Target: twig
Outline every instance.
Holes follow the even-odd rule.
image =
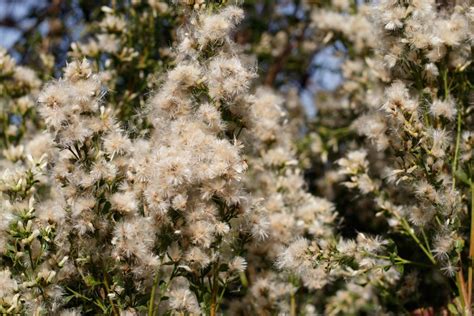
[[[152,316],[154,315],[154,311],[155,295],[157,284],[159,283],[160,277],[160,269],[159,267],[157,272],[156,272],[155,276],[151,293],[149,302],[148,315],[148,316]]]
[[[469,310],[471,310],[472,298],[473,275],[474,253],[474,183],[471,179],[471,187],[470,185],[471,193],[471,213],[470,236],[469,256],[468,273],[468,295],[467,302]]]
[[[436,264],[436,261],[430,251],[427,249],[425,247],[419,239],[414,233],[412,230],[412,229],[406,220],[407,219],[401,218],[401,221],[402,225],[407,233],[408,233],[417,244],[420,248],[426,255],[433,264]]]
[[[118,312],[114,303],[111,296],[109,296],[110,290],[107,279],[107,276],[105,272],[104,275],[104,285],[107,293],[106,294],[108,298],[112,308],[113,314],[117,316],[121,314]]]
[[[219,261],[218,261],[214,264],[213,271],[213,278],[211,291],[211,299],[210,312],[210,316],[216,316],[217,306],[218,283],[218,278],[217,280],[218,273],[218,269]]]
[[[458,159],[460,147],[461,136],[461,132],[462,116],[461,112],[462,108],[458,108],[457,120],[457,124],[456,141],[452,171],[452,186],[453,190],[455,189],[456,177],[457,167],[458,163]]]

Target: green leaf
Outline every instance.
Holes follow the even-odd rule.
[[[459,313],[456,308],[454,304],[450,303],[449,305],[448,303],[448,309],[450,313],[454,315],[458,315]]]
[[[102,282],[95,279],[94,278],[93,276],[89,275],[84,278],[84,280],[85,282],[88,287],[94,287],[102,284]]]
[[[468,176],[463,169],[458,169],[455,173],[456,179],[460,180],[462,182],[467,185],[471,185],[471,182]]]

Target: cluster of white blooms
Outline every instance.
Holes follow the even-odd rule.
[[[16,64],[13,58],[8,55],[4,49],[0,47],[0,104],[0,232],[0,250],[2,270],[1,275],[2,290],[0,294],[0,312],[4,314],[15,314],[22,311],[25,299],[29,300],[28,307],[32,308],[38,303],[37,299],[40,286],[46,292],[54,290],[46,286],[51,275],[48,267],[41,265],[45,258],[44,253],[50,244],[51,227],[38,224],[35,213],[37,191],[48,187],[48,179],[45,175],[46,166],[52,143],[50,137],[37,132],[38,120],[34,113],[34,103],[42,83],[33,70]],[[21,271],[21,275],[17,275],[17,271]]]
[[[474,256],[473,250],[462,249],[472,237],[466,236],[466,215],[472,208],[469,204],[472,187],[472,106],[472,80],[468,78],[471,73],[473,34],[473,5],[466,1],[444,4],[427,1],[381,1],[368,7],[358,6],[348,19],[344,8],[332,13],[332,20],[318,9],[314,9],[313,24],[328,37],[343,33],[338,37],[349,50],[342,68],[345,81],[335,95],[339,100],[330,99],[323,103],[319,121],[337,126],[337,118],[369,141],[371,146],[354,142],[346,142],[346,155],[337,160],[338,172],[347,187],[356,188],[380,211],[378,218],[385,218],[394,233],[404,232],[427,261],[448,277],[456,277],[457,289],[453,289],[464,303],[455,305],[460,314],[471,310],[472,270],[465,262]],[[350,23],[340,22],[363,19],[371,25],[366,28],[347,27]],[[364,42],[360,39],[365,33],[371,41]],[[333,106],[336,101],[342,105]]]
[[[38,288],[42,287],[45,292],[49,290],[42,281],[49,283],[49,270],[47,266],[40,266],[41,262],[45,259],[43,247],[49,247],[52,227],[40,225],[34,215],[35,201],[34,197],[36,190],[45,184],[44,170],[46,166],[46,152],[36,157],[42,150],[48,150],[48,142],[43,140],[32,140],[28,149],[21,148],[21,152],[17,160],[9,162],[5,161],[2,165],[3,169],[0,175],[0,230],[0,254],[6,262],[11,263],[13,269],[25,272],[17,279],[12,276],[8,266],[1,272],[2,278],[2,289],[0,297],[0,312],[5,313],[16,313],[22,310],[22,299],[29,298],[29,305],[34,305],[38,295]],[[43,148],[35,148],[36,144]]]
[[[404,5],[384,0],[375,9],[375,25],[380,25],[382,45],[378,45],[376,58],[382,60],[391,77],[391,82],[385,89],[383,100],[377,113],[366,116],[359,122],[360,126],[377,123],[380,127],[361,128],[362,133],[376,142],[378,148],[389,148],[397,159],[387,172],[389,181],[394,181],[395,186],[405,185],[416,195],[416,202],[402,212],[411,222],[422,229],[435,230],[432,241],[432,252],[443,256],[435,255],[441,264],[448,268],[460,265],[460,257],[456,253],[455,241],[460,240],[459,231],[465,210],[461,190],[465,189],[464,185],[456,186],[457,172],[469,164],[469,158],[465,161],[460,154],[461,128],[469,134],[469,120],[462,119],[468,110],[465,95],[468,91],[464,84],[456,85],[455,80],[463,80],[465,69],[470,62],[473,24],[470,7],[462,3],[452,8],[437,9],[434,3],[427,1],[415,2]],[[381,137],[385,145],[380,144]]]
[[[326,36],[325,41],[329,41],[335,35],[332,33],[342,33],[344,37],[352,43],[354,49],[358,52],[377,46],[376,39],[373,33],[373,26],[367,17],[370,16],[370,8],[366,5],[362,5],[358,7],[358,14],[348,15],[335,11],[323,9],[317,9],[312,11],[311,18],[314,27],[323,32],[329,32]],[[349,8],[343,8],[346,10]]]
[[[245,267],[245,261],[238,264],[240,234],[263,236],[265,227],[258,218],[251,222],[253,207],[251,197],[243,190],[242,179],[247,165],[241,154],[242,149],[238,137],[247,108],[245,97],[249,81],[254,75],[251,65],[247,65],[239,57],[229,34],[244,13],[236,7],[227,7],[217,14],[201,14],[193,17],[188,28],[182,30],[180,43],[177,48],[177,66],[164,75],[161,86],[156,94],[149,100],[148,117],[153,126],[149,139],[135,142],[127,177],[134,183],[130,188],[143,204],[144,215],[150,218],[153,228],[161,237],[159,246],[164,264],[175,266],[177,273],[187,279],[168,280],[168,285],[171,289],[170,307],[179,306],[178,310],[193,311],[197,295],[199,302],[208,304],[205,308],[215,311],[218,292],[235,278],[237,272]],[[211,289],[209,302],[203,302],[206,288]],[[208,281],[206,275],[212,276]],[[120,197],[129,196],[124,193]]]
[[[249,239],[262,240],[268,236],[271,222],[277,226],[277,217],[269,219],[259,197],[249,195],[250,187],[245,190],[247,166],[239,136],[248,141],[246,151],[270,168],[279,168],[286,163],[293,164],[288,148],[277,146],[264,153],[258,149],[276,140],[281,116],[279,99],[261,89],[255,96],[247,96],[249,81],[255,76],[253,64],[240,57],[237,48],[228,35],[243,16],[242,9],[230,6],[215,14],[203,13],[193,16],[188,28],[183,29],[176,55],[177,65],[162,77],[160,88],[148,102],[147,117],[152,126],[145,138],[129,139],[115,117],[113,110],[104,103],[105,90],[101,76],[96,74],[87,60],[70,62],[65,69],[63,78],[47,85],[38,97],[39,111],[57,148],[49,157],[51,189],[49,197],[37,205],[30,205],[31,217],[38,221],[26,228],[33,231],[27,242],[42,242],[38,231],[48,228],[52,250],[41,257],[42,266],[32,266],[56,291],[41,284],[43,291],[35,296],[37,304],[28,308],[34,311],[63,309],[62,292],[68,293],[74,300],[83,288],[89,296],[96,288],[106,292],[109,305],[113,312],[127,299],[157,293],[148,297],[151,310],[162,306],[177,311],[196,313],[200,311],[214,313],[221,302],[218,294],[240,277],[247,267],[247,260],[241,256]],[[287,204],[299,202],[297,210],[307,230],[320,235],[330,235],[329,230],[312,222],[319,213],[327,218],[322,221],[332,222],[332,207],[327,201],[321,208],[318,201],[302,191],[303,181],[296,171],[278,175],[279,187],[297,191],[289,194]],[[270,107],[269,116],[260,126],[266,107]],[[122,288],[132,280],[135,290]],[[255,146],[251,147],[254,131],[257,136]]]
[[[124,63],[133,61],[139,54],[130,47],[127,47],[121,37],[124,32],[125,34],[127,24],[124,18],[119,15],[114,14],[113,10],[107,7],[103,7],[102,9],[105,15],[99,24],[100,29],[100,33],[91,38],[85,43],[72,43],[72,55],[78,57],[83,55],[91,57],[97,57],[104,53],[109,54]],[[113,63],[111,59],[109,63]]]
[[[248,126],[242,133],[249,169],[245,179],[247,188],[259,203],[260,209],[255,215],[266,220],[268,228],[268,234],[264,240],[259,240],[249,245],[249,270],[248,277],[251,287],[246,299],[249,304],[233,305],[235,312],[249,313],[253,310],[263,310],[289,312],[289,297],[296,292],[298,288],[289,283],[288,276],[280,273],[274,263],[279,258],[281,251],[299,236],[310,235],[325,240],[333,239],[333,225],[336,215],[333,204],[324,199],[315,197],[307,192],[302,173],[298,168],[292,141],[293,136],[290,127],[286,122],[287,114],[283,107],[283,99],[266,88],[259,88],[254,95],[249,98],[250,112]],[[315,284],[323,281],[316,275],[312,275],[306,280]],[[264,273],[257,273],[257,271],[267,271]]]
[[[386,0],[362,4],[342,0],[324,2],[302,1],[245,5],[260,14],[262,8],[276,11],[268,28],[256,30],[253,39],[236,27],[244,18],[243,9],[220,1],[190,0],[182,1],[134,0],[97,9],[102,20],[91,26],[99,31],[82,43],[74,43],[61,78],[44,84],[41,75],[18,64],[0,48],[0,314],[55,315],[109,314],[114,315],[336,315],[417,313],[420,305],[465,316],[472,312],[474,244],[473,79],[474,7],[466,0],[448,3],[425,0]],[[317,94],[317,117],[305,116],[299,93],[308,88],[318,51],[328,49],[341,61],[340,71],[345,80],[336,89]],[[431,286],[445,286],[443,302],[431,303],[422,289]],[[263,60],[264,86],[259,86],[256,58]],[[291,78],[302,69],[305,73],[297,89]],[[280,92],[272,90],[282,82]]]
[[[12,153],[15,151],[15,146],[19,145],[21,140],[28,130],[34,129],[36,122],[32,113],[34,107],[35,99],[38,93],[42,83],[35,72],[31,69],[26,67],[17,65],[15,61],[7,52],[3,47],[0,47],[0,97],[1,101],[0,114],[0,120],[2,128],[0,130],[1,148]],[[5,156],[10,154],[6,152]]]
[[[156,77],[158,73],[165,71],[167,66],[172,60],[174,53],[169,47],[171,40],[175,35],[174,22],[175,15],[184,14],[180,11],[172,12],[170,6],[167,2],[157,0],[141,1],[134,0],[129,3],[119,4],[109,3],[109,6],[101,6],[96,14],[100,17],[100,21],[93,21],[88,25],[90,29],[80,41],[72,43],[68,55],[77,60],[87,58],[93,68],[100,71],[101,80],[111,92],[104,97],[116,111],[117,119],[122,120],[131,134],[142,132],[142,128],[148,123],[143,122],[144,117],[137,115],[137,111],[145,106],[150,90],[156,88]]]

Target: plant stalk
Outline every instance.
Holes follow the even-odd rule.
[[[473,276],[474,254],[474,184],[471,179],[471,212],[470,235],[469,257],[468,272],[468,293],[467,302],[469,310],[471,310],[472,302],[472,294]]]
[[[213,269],[213,276],[211,297],[210,312],[210,316],[216,316],[217,304],[218,281],[217,279],[218,269],[218,262],[217,262]]]
[[[156,288],[159,282],[160,276],[160,274],[158,270],[155,275],[149,302],[148,311],[148,316],[153,316],[154,314],[154,309]]]

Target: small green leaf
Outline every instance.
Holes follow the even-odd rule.
[[[459,313],[456,308],[454,304],[450,303],[449,305],[448,303],[448,309],[451,314],[455,315],[459,314]]]

